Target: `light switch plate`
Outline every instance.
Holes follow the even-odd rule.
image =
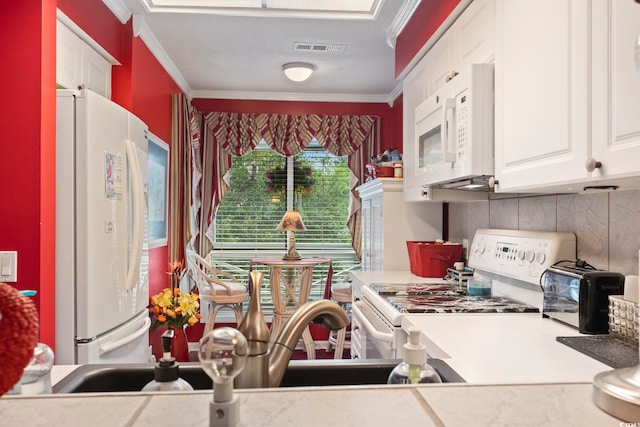
[[[0,251],[0,282],[17,282],[17,251]]]

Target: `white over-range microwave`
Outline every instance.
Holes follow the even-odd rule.
[[[494,161],[494,64],[472,64],[450,80],[415,109],[416,150],[414,154],[416,175],[422,184],[443,188],[476,189],[493,186]]]

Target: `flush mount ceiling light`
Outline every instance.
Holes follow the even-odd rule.
[[[287,78],[295,82],[301,82],[307,80],[311,75],[314,70],[314,66],[312,64],[300,62],[293,62],[282,65],[283,71]]]

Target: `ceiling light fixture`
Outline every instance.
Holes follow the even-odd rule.
[[[282,65],[283,71],[287,78],[295,82],[301,82],[306,80],[310,77],[314,70],[314,66],[312,64],[301,62],[293,62]]]

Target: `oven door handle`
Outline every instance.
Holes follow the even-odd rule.
[[[388,342],[393,342],[393,332],[385,333],[380,331],[371,323],[358,306],[365,303],[360,301],[352,304],[352,309],[353,315],[357,316],[361,323],[366,329],[368,334],[377,340]]]

